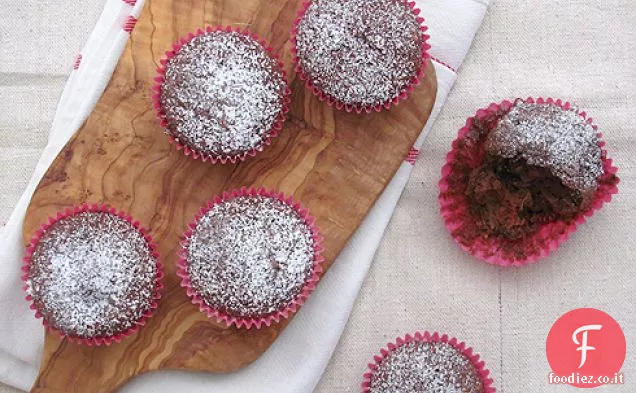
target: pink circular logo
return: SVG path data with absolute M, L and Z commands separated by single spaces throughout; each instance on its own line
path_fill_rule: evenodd
M 567 384 L 581 388 L 590 388 L 608 384 L 623 384 L 623 375 L 619 373 L 626 356 L 626 343 L 624 333 L 616 321 L 608 314 L 600 310 L 589 308 L 582 308 L 568 312 L 556 321 L 549 332 L 546 344 L 546 352 L 548 361 L 553 372 L 549 376 L 549 384 Z

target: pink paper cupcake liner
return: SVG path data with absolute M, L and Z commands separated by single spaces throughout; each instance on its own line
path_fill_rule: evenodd
M 72 342 L 83 345 L 94 346 L 109 345 L 120 342 L 125 338 L 137 332 L 155 312 L 162 294 L 164 273 L 157 246 L 146 228 L 142 227 L 139 222 L 123 211 L 119 211 L 107 205 L 91 204 L 84 204 L 60 211 L 54 217 L 50 217 L 46 223 L 42 224 L 32 237 L 26 249 L 22 269 L 23 274 L 21 278 L 24 283 L 23 289 L 27 294 L 26 299 L 30 304 L 30 308 L 35 311 L 35 317 L 40 318 L 47 331 L 55 332 L 63 338 L 67 338 Z M 120 217 L 129 223 L 142 234 L 152 252 L 152 256 L 156 259 L 156 268 L 155 287 L 150 308 L 135 325 L 122 332 L 112 336 L 96 337 L 87 338 L 68 335 L 50 325 L 35 305 L 33 297 L 28 292 L 29 286 L 28 282 L 32 256 L 41 238 L 52 225 L 63 219 L 84 212 L 99 212 L 108 213 Z
M 617 193 L 619 180 L 616 176 L 618 170 L 607 156 L 604 141 L 599 141 L 604 172 L 598 181 L 599 185 L 589 208 L 570 221 L 559 220 L 543 224 L 535 233 L 521 240 L 514 242 L 522 252 L 507 250 L 505 241 L 499 237 L 477 237 L 473 239 L 466 239 L 462 237 L 466 230 L 474 227 L 474 220 L 469 210 L 466 196 L 466 182 L 462 180 L 466 171 L 481 165 L 485 156 L 483 149 L 479 149 L 473 144 L 461 142 L 475 137 L 474 129 L 478 125 L 484 128 L 490 128 L 519 100 L 529 103 L 550 103 L 567 110 L 572 108 L 572 104 L 560 100 L 537 98 L 539 99 L 527 98 L 526 100 L 518 99 L 513 102 L 505 101 L 499 104 L 493 103 L 488 107 L 477 111 L 476 115 L 468 119 L 465 126 L 459 130 L 457 139 L 453 142 L 451 151 L 447 154 L 446 163 L 442 169 L 442 178 L 439 183 L 440 191 L 439 199 L 442 215 L 445 225 L 458 245 L 468 253 L 491 264 L 505 266 L 520 266 L 538 261 L 558 248 L 576 229 L 578 225 L 582 224 L 606 203 L 611 201 L 613 195 Z M 597 127 L 584 111 L 578 114 L 597 130 Z M 599 140 L 603 134 L 598 133 Z
M 173 44 L 172 49 L 166 52 L 164 56 L 160 61 L 161 66 L 157 68 L 157 75 L 154 79 L 155 84 L 152 88 L 152 100 L 157 118 L 164 129 L 167 128 L 168 124 L 165 114 L 160 102 L 161 87 L 165 80 L 166 64 L 186 44 L 196 37 L 209 33 L 221 31 L 239 33 L 255 40 L 262 46 L 270 57 L 276 60 L 280 71 L 282 73 L 285 87 L 283 106 L 282 110 L 264 141 L 254 148 L 244 152 L 234 155 L 212 155 L 202 153 L 181 143 L 174 137 L 169 135 L 169 142 L 175 146 L 177 150 L 182 151 L 187 156 L 204 161 L 210 161 L 212 164 L 219 163 L 223 164 L 230 163 L 234 164 L 240 161 L 244 161 L 249 157 L 253 157 L 265 147 L 271 144 L 273 139 L 279 135 L 286 120 L 291 100 L 291 91 L 289 87 L 288 78 L 283 63 L 280 59 L 279 55 L 275 53 L 273 48 L 269 45 L 257 35 L 248 31 L 237 28 L 218 26 L 214 28 L 209 26 L 204 29 L 199 28 L 195 33 L 191 33 L 181 38 Z
M 178 254 L 177 275 L 182 278 L 180 286 L 184 287 L 193 304 L 198 305 L 200 310 L 219 323 L 224 323 L 230 328 L 233 324 L 238 328 L 245 328 L 249 329 L 253 327 L 259 329 L 263 326 L 269 326 L 273 323 L 278 323 L 283 319 L 287 319 L 300 308 L 315 289 L 323 270 L 324 259 L 322 255 L 323 247 L 323 239 L 316 224 L 315 218 L 309 215 L 308 209 L 302 207 L 300 203 L 294 200 L 291 196 L 287 197 L 282 193 L 271 190 L 242 187 L 229 193 L 225 192 L 209 201 L 195 216 L 194 220 L 189 224 L 181 243 L 182 247 Z M 190 239 L 199 220 L 211 209 L 216 205 L 241 196 L 261 196 L 278 199 L 294 209 L 303 219 L 305 224 L 310 228 L 312 234 L 314 254 L 312 272 L 299 294 L 284 308 L 264 316 L 247 318 L 234 316 L 209 306 L 196 290 L 192 288 L 191 280 L 187 271 L 188 261 L 186 252 Z
M 432 48 L 427 42 L 431 35 L 426 34 L 428 28 L 425 24 L 425 19 L 419 15 L 422 11 L 415 7 L 415 2 L 406 0 L 397 0 L 402 2 L 411 9 L 417 18 L 417 22 L 421 25 L 420 29 L 422 33 L 422 64 L 416 75 L 397 97 L 387 102 L 373 106 L 362 105 L 358 104 L 355 105 L 343 103 L 334 97 L 326 93 L 312 83 L 311 79 L 304 70 L 297 55 L 297 40 L 298 26 L 311 3 L 311 1 L 304 2 L 293 24 L 291 39 L 293 45 L 291 51 L 292 55 L 292 59 L 295 65 L 295 70 L 300 79 L 304 81 L 307 88 L 322 101 L 328 103 L 328 105 L 347 112 L 366 113 L 370 113 L 374 111 L 379 112 L 384 109 L 388 110 L 393 106 L 407 99 L 415 88 L 421 81 L 425 74 L 425 70 L 427 66 L 427 62 L 430 57 L 428 51 Z
M 493 381 L 489 376 L 490 372 L 485 366 L 485 362 L 481 360 L 479 355 L 473 352 L 472 348 L 466 346 L 466 344 L 455 338 L 451 338 L 445 334 L 441 335 L 436 332 L 432 334 L 427 331 L 422 333 L 417 332 L 413 335 L 407 334 L 404 338 L 398 337 L 395 343 L 388 343 L 386 348 L 382 348 L 379 355 L 375 355 L 372 363 L 368 364 L 368 370 L 363 376 L 363 382 L 361 383 L 362 393 L 371 393 L 371 381 L 381 362 L 397 349 L 406 344 L 413 342 L 440 342 L 448 344 L 456 349 L 470 360 L 481 380 L 484 388 L 484 393 L 494 393 L 496 389 L 492 386 Z

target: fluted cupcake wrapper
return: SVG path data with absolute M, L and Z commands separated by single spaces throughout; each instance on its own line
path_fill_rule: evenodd
M 398 337 L 395 342 L 388 343 L 386 347 L 381 349 L 379 354 L 373 357 L 373 362 L 368 364 L 368 370 L 363 376 L 363 382 L 361 383 L 362 393 L 371 393 L 371 384 L 373 377 L 381 363 L 397 349 L 406 344 L 413 342 L 442 342 L 450 345 L 470 360 L 480 378 L 484 388 L 484 393 L 494 393 L 496 389 L 492 386 L 493 381 L 489 376 L 490 372 L 485 366 L 485 362 L 481 360 L 479 355 L 473 352 L 473 349 L 469 347 L 464 343 L 455 338 L 452 338 L 445 334 L 440 335 L 438 332 L 431 333 L 425 331 L 422 333 L 417 331 L 414 335 L 408 334 L 403 337 Z
M 253 39 L 263 47 L 268 55 L 276 61 L 285 83 L 285 89 L 282 109 L 274 124 L 267 134 L 268 135 L 258 146 L 234 155 L 217 155 L 200 152 L 182 143 L 172 135 L 168 135 L 169 141 L 176 149 L 181 151 L 187 156 L 204 161 L 209 161 L 213 164 L 218 163 L 224 164 L 229 163 L 233 164 L 255 156 L 267 146 L 271 144 L 273 139 L 279 135 L 282 130 L 288 114 L 291 101 L 291 94 L 287 74 L 284 69 L 284 65 L 280 58 L 266 42 L 257 35 L 246 30 L 229 26 L 221 26 L 213 27 L 209 26 L 204 29 L 199 28 L 196 32 L 191 33 L 175 42 L 171 50 L 167 51 L 160 61 L 160 66 L 157 70 L 157 75 L 154 79 L 155 84 L 152 88 L 152 100 L 156 116 L 162 127 L 166 130 L 168 123 L 160 101 L 161 87 L 165 80 L 166 64 L 180 49 L 194 38 L 209 33 L 221 31 L 239 33 Z
M 314 217 L 310 216 L 308 210 L 291 197 L 287 197 L 282 193 L 271 190 L 242 187 L 231 192 L 225 192 L 209 201 L 205 206 L 200 209 L 184 234 L 181 249 L 178 256 L 177 269 L 177 274 L 181 279 L 181 286 L 185 289 L 193 304 L 197 305 L 200 310 L 219 323 L 224 323 L 230 328 L 233 324 L 238 328 L 254 328 L 259 329 L 264 326 L 269 326 L 291 316 L 300 308 L 315 289 L 323 271 L 324 258 L 322 257 L 323 245 L 323 239 L 316 224 Z M 188 264 L 187 248 L 191 237 L 198 222 L 206 213 L 216 205 L 241 196 L 262 196 L 277 199 L 294 209 L 300 216 L 311 231 L 313 243 L 313 266 L 310 275 L 300 293 L 289 303 L 283 308 L 272 313 L 256 317 L 244 317 L 232 315 L 209 306 L 198 292 L 192 286 L 190 277 L 187 270 Z
M 468 119 L 465 126 L 459 130 L 457 139 L 453 142 L 451 151 L 447 154 L 446 163 L 442 169 L 442 177 L 439 183 L 440 191 L 439 199 L 442 217 L 455 242 L 468 253 L 491 264 L 506 266 L 520 266 L 535 262 L 556 250 L 576 229 L 578 225 L 582 224 L 606 203 L 611 201 L 613 195 L 618 192 L 617 184 L 620 180 L 616 177 L 617 169 L 607 155 L 605 144 L 601 139 L 602 134 L 598 134 L 601 157 L 604 173 L 598 180 L 599 185 L 589 208 L 581 213 L 573 220 L 558 220 L 542 224 L 535 233 L 515 242 L 515 252 L 509 249 L 502 238 L 494 236 L 487 237 L 483 236 L 468 240 L 462 236 L 466 232 L 466 228 L 474 228 L 474 219 L 469 210 L 469 206 L 466 196 L 466 182 L 458 181 L 465 173 L 457 169 L 458 162 L 473 168 L 481 166 L 484 156 L 478 151 L 459 142 L 470 137 L 476 121 L 480 123 L 495 122 L 508 112 L 515 102 L 519 100 L 529 103 L 547 103 L 556 105 L 567 110 L 572 108 L 572 104 L 559 99 L 529 98 L 502 102 L 498 104 L 494 103 L 487 107 L 478 111 L 475 116 Z M 597 127 L 584 111 L 578 113 L 597 131 Z
M 291 39 L 293 45 L 291 50 L 292 54 L 292 59 L 295 66 L 295 70 L 299 78 L 304 81 L 307 88 L 322 101 L 339 110 L 344 110 L 348 112 L 364 113 L 379 112 L 384 109 L 389 110 L 393 105 L 397 105 L 400 102 L 406 100 L 421 81 L 425 74 L 427 66 L 427 62 L 430 57 L 429 52 L 431 46 L 427 42 L 431 36 L 427 34 L 428 28 L 425 24 L 425 19 L 420 16 L 421 10 L 415 7 L 415 1 L 399 0 L 409 7 L 416 16 L 418 22 L 422 33 L 422 64 L 417 73 L 395 98 L 382 104 L 374 105 L 348 104 L 343 102 L 328 94 L 312 83 L 310 76 L 304 70 L 297 55 L 297 40 L 298 26 L 311 3 L 311 1 L 304 2 L 293 24 Z
M 50 217 L 46 223 L 42 224 L 32 237 L 26 249 L 22 269 L 23 274 L 21 278 L 24 283 L 23 290 L 27 292 L 26 299 L 30 304 L 30 308 L 35 311 L 35 318 L 42 318 L 42 322 L 46 329 L 53 332 L 78 344 L 93 346 L 109 345 L 120 342 L 125 338 L 137 332 L 155 312 L 158 307 L 158 303 L 162 296 L 164 272 L 157 246 L 147 229 L 143 227 L 127 213 L 118 210 L 105 204 L 89 204 L 85 203 L 59 212 L 54 217 Z M 154 290 L 149 310 L 131 327 L 112 336 L 92 337 L 82 337 L 69 335 L 62 331 L 50 325 L 36 306 L 33 297 L 28 293 L 29 287 L 28 283 L 32 257 L 36 247 L 42 237 L 51 226 L 61 220 L 85 212 L 95 212 L 108 213 L 123 219 L 129 223 L 142 234 L 150 249 L 153 257 L 156 261 L 156 272 Z

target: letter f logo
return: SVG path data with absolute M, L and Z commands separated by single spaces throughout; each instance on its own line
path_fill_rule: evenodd
M 602 325 L 585 325 L 575 330 L 572 336 L 572 339 L 574 343 L 581 346 L 576 349 L 577 351 L 581 351 L 581 362 L 578 368 L 580 369 L 585 364 L 587 356 L 587 352 L 597 348 L 588 345 L 588 331 L 593 330 L 601 330 Z M 582 339 L 580 343 L 577 337 L 579 333 L 582 333 Z

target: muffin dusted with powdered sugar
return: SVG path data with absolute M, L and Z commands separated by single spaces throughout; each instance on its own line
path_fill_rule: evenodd
M 470 254 L 494 264 L 517 266 L 536 261 L 554 251 L 572 232 L 616 193 L 619 180 L 616 175 L 617 169 L 608 157 L 596 126 L 576 107 L 561 100 L 528 98 L 494 104 L 477 112 L 460 131 L 444 166 L 440 183 L 440 200 L 442 216 L 455 241 Z
M 386 349 L 382 349 L 379 354 L 374 357 L 373 363 L 369 364 L 370 371 L 365 374 L 362 386 L 362 393 L 435 393 L 493 393 L 492 380 L 488 377 L 489 373 L 484 364 L 472 350 L 454 338 L 450 338 L 446 335 L 432 334 L 426 332 L 408 335 L 404 338 L 398 338 L 396 343 L 390 343 Z
M 380 110 L 406 97 L 422 75 L 428 49 L 426 29 L 422 24 L 424 18 L 418 17 L 419 10 L 414 10 L 411 3 L 400 0 L 312 0 L 296 23 L 294 34 L 296 62 L 302 78 L 306 80 L 315 93 L 339 107 L 360 111 Z
M 27 250 L 25 277 L 28 296 L 39 316 L 43 317 L 46 325 L 64 335 L 85 343 L 96 344 L 110 343 L 136 330 L 157 306 L 156 302 L 162 274 L 155 246 L 142 228 L 128 216 L 105 207 L 83 207 L 60 215 L 35 236 Z
M 298 204 L 277 194 L 259 190 L 241 190 L 217 199 L 205 207 L 190 226 L 182 252 L 181 274 L 184 279 L 183 285 L 191 291 L 194 301 L 211 316 L 228 323 L 246 327 L 268 325 L 294 311 L 312 291 L 321 271 L 320 238 L 311 218 Z
M 204 160 L 234 162 L 260 151 L 281 129 L 289 101 L 289 90 L 281 64 L 268 48 L 253 35 L 239 30 L 207 29 L 178 42 L 175 50 L 168 52 L 164 64 L 159 70 L 158 84 L 155 89 L 155 106 L 167 134 L 187 153 Z

